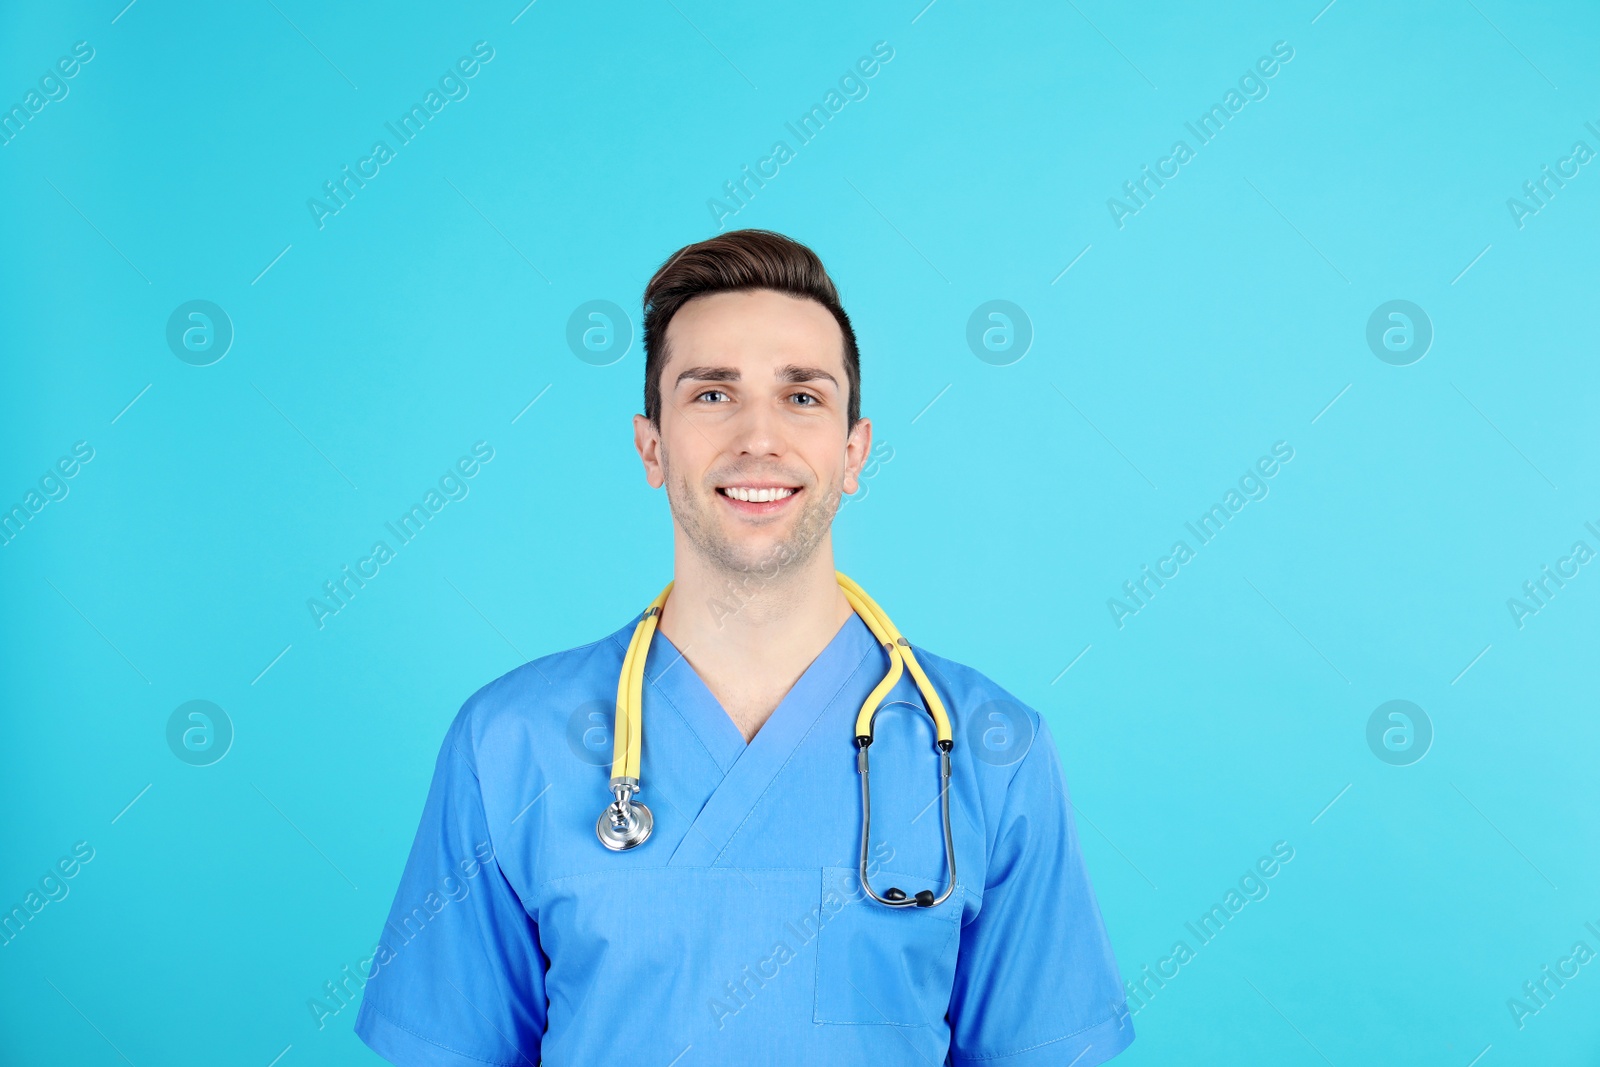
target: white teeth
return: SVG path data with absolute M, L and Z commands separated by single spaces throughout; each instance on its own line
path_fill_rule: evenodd
M 787 488 L 775 488 L 753 489 L 741 487 L 725 487 L 723 491 L 729 496 L 735 499 L 747 502 L 768 502 L 783 499 L 793 494 L 794 490 Z

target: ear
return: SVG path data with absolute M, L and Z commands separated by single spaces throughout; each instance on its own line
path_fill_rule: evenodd
M 859 488 L 861 472 L 870 453 L 872 437 L 871 419 L 861 418 L 847 436 L 846 459 L 846 469 L 842 488 L 845 494 L 853 494 Z
M 660 430 L 645 416 L 636 414 L 633 418 L 635 445 L 644 467 L 648 484 L 653 488 L 662 488 L 665 478 L 661 457 Z

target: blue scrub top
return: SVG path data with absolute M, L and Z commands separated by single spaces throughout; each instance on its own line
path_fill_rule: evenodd
M 933 908 L 890 909 L 863 895 L 858 879 L 861 798 L 853 730 L 859 707 L 887 670 L 887 654 L 853 613 L 749 743 L 671 641 L 657 632 L 645 666 L 641 796 L 654 813 L 654 834 L 635 850 L 614 854 L 597 841 L 594 824 L 608 801 L 615 690 L 635 620 L 598 642 L 528 663 L 487 685 L 468 700 L 446 733 L 409 860 L 374 957 L 355 1029 L 364 1042 L 395 1064 L 459 1067 L 633 1063 L 678 1067 L 740 1063 L 980 1064 L 984 1067 L 1091 1067 L 1119 1053 L 1134 1037 L 1122 985 L 1085 867 L 1054 742 L 1042 718 L 978 672 L 917 647 L 915 652 L 946 705 L 954 731 L 950 809 L 959 883 L 947 901 Z M 942 890 L 945 871 L 934 728 L 909 675 L 887 696 L 870 749 L 873 817 L 869 864 L 874 889 Z

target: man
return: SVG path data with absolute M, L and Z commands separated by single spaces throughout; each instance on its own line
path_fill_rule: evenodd
M 876 637 L 835 574 L 830 528 L 842 494 L 856 491 L 873 435 L 862 417 L 856 335 L 822 264 L 808 248 L 775 233 L 744 229 L 683 248 L 656 273 L 644 293 L 645 414 L 634 418 L 635 444 L 651 487 L 665 487 L 674 523 L 674 580 L 659 611 L 635 616 L 607 638 L 515 669 L 471 696 L 447 732 L 410 858 L 374 962 L 355 1030 L 377 1052 L 400 1065 L 940 1064 L 1090 1067 L 1120 1052 L 1134 1037 L 1120 981 L 1083 863 L 1053 740 L 1043 719 L 978 672 L 918 647 Z M 651 629 L 639 685 L 642 750 L 637 778 L 612 768 L 610 730 L 629 642 Z M 878 702 L 870 750 L 871 842 L 863 842 L 856 717 L 898 654 L 906 669 Z M 654 818 L 648 835 L 602 845 L 612 801 L 634 787 Z M 951 723 L 946 814 L 934 704 Z M 946 824 L 958 876 L 947 881 Z

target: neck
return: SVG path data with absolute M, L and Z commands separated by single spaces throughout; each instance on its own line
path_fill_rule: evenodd
M 731 573 L 706 561 L 680 540 L 675 560 L 673 586 L 658 626 L 698 674 L 749 742 L 793 685 L 850 618 L 852 610 L 837 583 L 829 538 L 802 564 Z
M 759 566 L 747 572 L 730 572 L 705 560 L 688 545 L 679 544 L 675 555 L 674 584 L 660 622 L 660 629 L 686 656 L 689 645 L 711 660 L 736 659 L 751 666 L 784 659 L 786 650 L 811 650 L 807 662 L 834 636 L 852 612 L 835 579 L 831 538 L 826 538 L 802 566 Z

